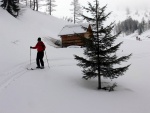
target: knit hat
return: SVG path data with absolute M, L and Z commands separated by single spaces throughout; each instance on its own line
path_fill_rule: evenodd
M 41 41 L 41 38 L 39 36 L 38 41 Z

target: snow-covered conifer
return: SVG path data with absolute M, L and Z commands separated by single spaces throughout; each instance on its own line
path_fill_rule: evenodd
M 100 7 L 98 1 L 96 0 L 94 5 L 93 6 L 90 2 L 88 5 L 89 6 L 88 8 L 84 8 L 87 12 L 91 13 L 90 16 L 81 15 L 85 18 L 83 19 L 85 19 L 91 24 L 93 32 L 93 36 L 92 34 L 89 39 L 83 38 L 86 44 L 85 46 L 84 53 L 84 55 L 87 57 L 82 57 L 75 55 L 75 59 L 79 61 L 78 66 L 82 67 L 83 69 L 83 74 L 84 74 L 83 78 L 87 80 L 91 78 L 99 77 L 98 78 L 98 89 L 107 89 L 107 87 L 102 87 L 101 77 L 113 79 L 119 77 L 119 76 L 124 74 L 125 71 L 127 71 L 130 65 L 124 66 L 120 66 L 121 62 L 127 61 L 130 58 L 131 54 L 126 56 L 118 57 L 116 54 L 117 51 L 122 43 L 121 41 L 120 43 L 115 45 L 114 42 L 119 34 L 119 33 L 116 35 L 111 35 L 111 33 L 114 27 L 114 23 L 109 24 L 111 25 L 105 26 L 103 24 L 111 13 L 105 14 L 106 6 L 102 7 Z M 110 86 L 109 89 L 111 88 Z

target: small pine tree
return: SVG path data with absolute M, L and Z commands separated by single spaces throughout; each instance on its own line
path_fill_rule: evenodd
M 58 6 L 54 3 L 57 1 L 53 0 L 46 0 L 47 2 L 47 13 L 48 11 L 51 16 L 52 14 L 52 12 L 55 11 L 54 7 Z
M 138 26 L 138 34 L 141 35 L 144 31 L 144 27 L 142 23 L 141 22 Z
M 122 62 L 127 60 L 130 58 L 131 54 L 127 56 L 123 56 L 118 58 L 116 54 L 115 55 L 116 52 L 119 48 L 122 43 L 122 42 L 116 45 L 114 45 L 114 42 L 117 37 L 119 34 L 112 36 L 111 33 L 114 27 L 114 23 L 112 23 L 109 25 L 105 27 L 103 24 L 106 20 L 110 14 L 111 13 L 106 14 L 104 13 L 106 8 L 106 6 L 100 8 L 99 3 L 96 1 L 98 0 L 94 1 L 96 2 L 94 6 L 90 3 L 88 3 L 89 7 L 83 9 L 86 9 L 86 11 L 91 13 L 92 17 L 90 17 L 83 15 L 82 16 L 91 24 L 93 32 L 93 35 L 90 36 L 90 39 L 83 38 L 85 42 L 85 45 L 84 54 L 86 57 L 86 58 L 75 55 L 75 59 L 79 61 L 78 66 L 82 67 L 83 69 L 83 74 L 84 74 L 83 78 L 87 80 L 91 78 L 99 77 L 98 78 L 98 89 L 107 89 L 101 86 L 101 77 L 113 79 L 119 77 L 119 76 L 124 74 L 125 71 L 127 71 L 130 65 L 123 67 L 116 68 L 116 65 L 121 63 Z M 83 28 L 86 29 L 88 28 Z
M 71 3 L 71 4 L 73 7 L 74 8 L 70 10 L 73 12 L 73 19 L 74 23 L 81 23 L 82 21 L 81 16 L 82 12 L 82 8 L 79 3 L 78 0 L 73 0 Z
M 126 9 L 126 12 L 127 16 L 130 15 L 131 12 L 128 6 Z

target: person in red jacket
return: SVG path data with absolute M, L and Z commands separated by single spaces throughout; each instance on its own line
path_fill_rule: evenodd
M 37 55 L 36 60 L 37 68 L 45 69 L 44 68 L 44 63 L 43 59 L 44 55 L 44 51 L 46 47 L 44 43 L 42 42 L 40 37 L 39 36 L 38 41 L 35 47 L 30 46 L 31 49 L 37 49 Z

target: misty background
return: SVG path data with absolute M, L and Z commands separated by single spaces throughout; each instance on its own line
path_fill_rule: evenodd
M 108 11 L 110 11 L 114 12 L 119 10 L 120 11 L 125 11 L 127 7 L 128 8 L 134 10 L 145 10 L 150 9 L 149 4 L 150 4 L 150 0 L 99 0 L 99 1 L 101 5 L 102 6 L 103 6 L 107 4 Z M 55 8 L 56 11 L 53 12 L 53 15 L 58 17 L 69 16 L 67 17 L 71 16 L 70 8 L 71 10 L 72 6 L 70 5 L 72 1 L 73 0 L 54 0 L 56 1 L 56 5 L 57 5 Z M 90 2 L 94 2 L 90 0 L 79 0 L 80 5 L 83 6 L 87 6 L 87 3 Z

